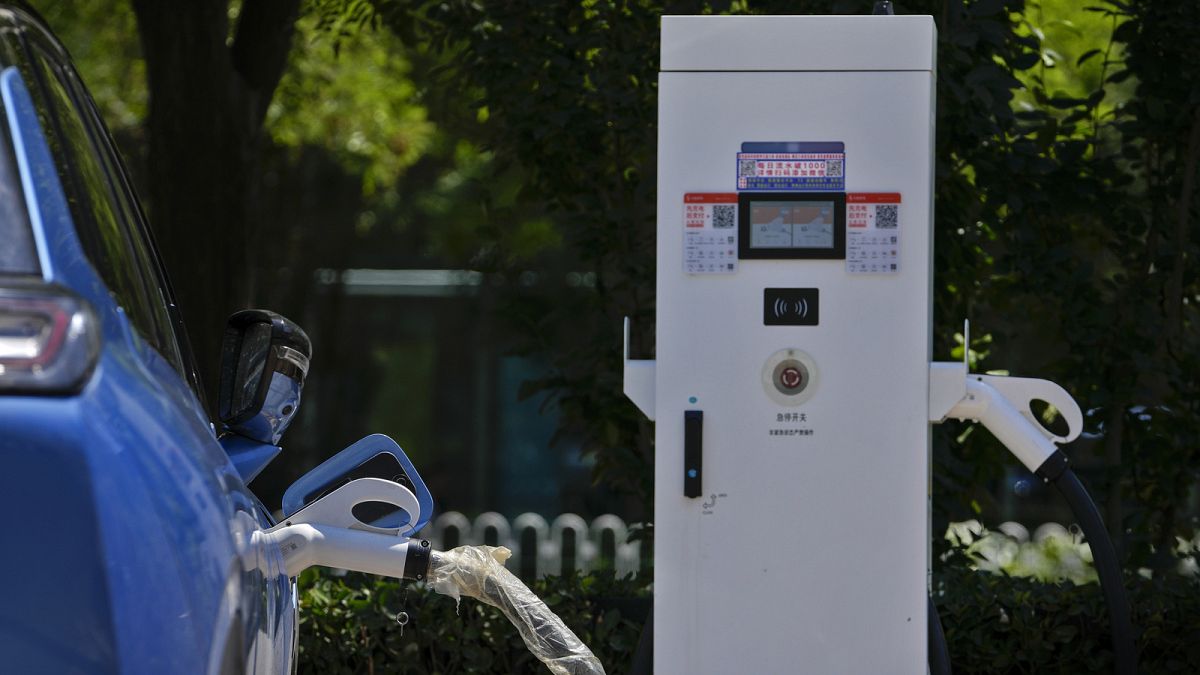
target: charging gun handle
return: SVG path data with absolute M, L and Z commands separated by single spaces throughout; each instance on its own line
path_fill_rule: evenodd
M 968 376 L 966 383 L 966 395 L 946 416 L 954 419 L 978 421 L 986 428 L 1031 471 L 1036 473 L 1048 459 L 1056 453 L 1057 447 L 1041 427 L 1020 413 L 1014 405 L 995 387 L 981 376 Z

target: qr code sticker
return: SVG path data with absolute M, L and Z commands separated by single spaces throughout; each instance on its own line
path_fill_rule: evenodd
M 740 159 L 738 162 L 738 177 L 753 177 L 757 176 L 757 165 L 756 160 L 750 159 Z
M 884 204 L 876 205 L 875 212 L 875 227 L 878 229 L 896 229 L 898 225 L 898 205 L 893 204 L 889 205 Z
M 735 205 L 714 205 L 712 211 L 712 226 L 716 229 L 725 229 L 734 227 L 735 223 Z
M 826 175 L 830 177 L 841 177 L 843 174 L 843 164 L 844 160 L 840 159 L 830 159 L 826 161 Z

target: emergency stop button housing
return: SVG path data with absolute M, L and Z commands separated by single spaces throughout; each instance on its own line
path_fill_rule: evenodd
M 817 371 L 815 363 L 811 356 L 797 348 L 788 348 L 777 351 L 768 358 L 763 368 L 762 375 L 764 390 L 773 401 L 782 405 L 792 406 L 799 405 L 810 399 L 816 389 L 817 379 Z

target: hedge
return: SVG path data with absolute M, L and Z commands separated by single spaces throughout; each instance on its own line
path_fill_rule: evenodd
M 466 598 L 457 609 L 454 601 L 418 584 L 407 585 L 354 573 L 341 577 L 309 570 L 302 577 L 299 673 L 337 674 L 342 673 L 410 673 L 426 675 L 548 673 L 526 650 L 514 628 L 496 610 Z M 1096 584 L 1050 583 L 972 570 L 963 565 L 951 565 L 934 576 L 940 591 L 935 600 L 944 626 L 955 673 L 1053 673 L 1112 672 L 1106 610 Z M 615 579 L 611 573 L 580 576 L 547 577 L 532 587 L 592 649 L 611 675 L 628 672 L 650 597 L 646 583 L 637 579 Z M 1141 673 L 1200 673 L 1200 578 L 1171 573 L 1150 578 L 1134 575 L 1126 579 L 1138 631 Z M 395 618 L 403 609 L 410 621 L 401 628 Z
M 450 675 L 461 673 L 545 674 L 550 672 L 528 652 L 516 630 L 498 610 L 466 597 L 458 607 L 453 599 L 437 594 L 421 583 L 408 583 L 353 573 L 340 578 L 324 571 L 308 570 L 301 575 L 301 624 L 298 673 L 328 675 L 367 673 Z M 530 586 L 594 652 L 610 674 L 623 672 L 632 660 L 649 602 L 649 590 L 645 583 L 634 579 L 617 579 L 612 573 L 581 576 L 544 577 Z M 408 615 L 408 623 L 402 627 L 395 618 L 401 610 Z

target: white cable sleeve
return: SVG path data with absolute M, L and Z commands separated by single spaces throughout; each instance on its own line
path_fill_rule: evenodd
M 433 589 L 458 600 L 463 594 L 500 609 L 518 630 L 530 651 L 556 675 L 604 675 L 603 666 L 586 645 L 523 583 L 502 566 L 511 554 L 507 547 L 463 546 L 449 551 L 432 553 L 429 579 Z

